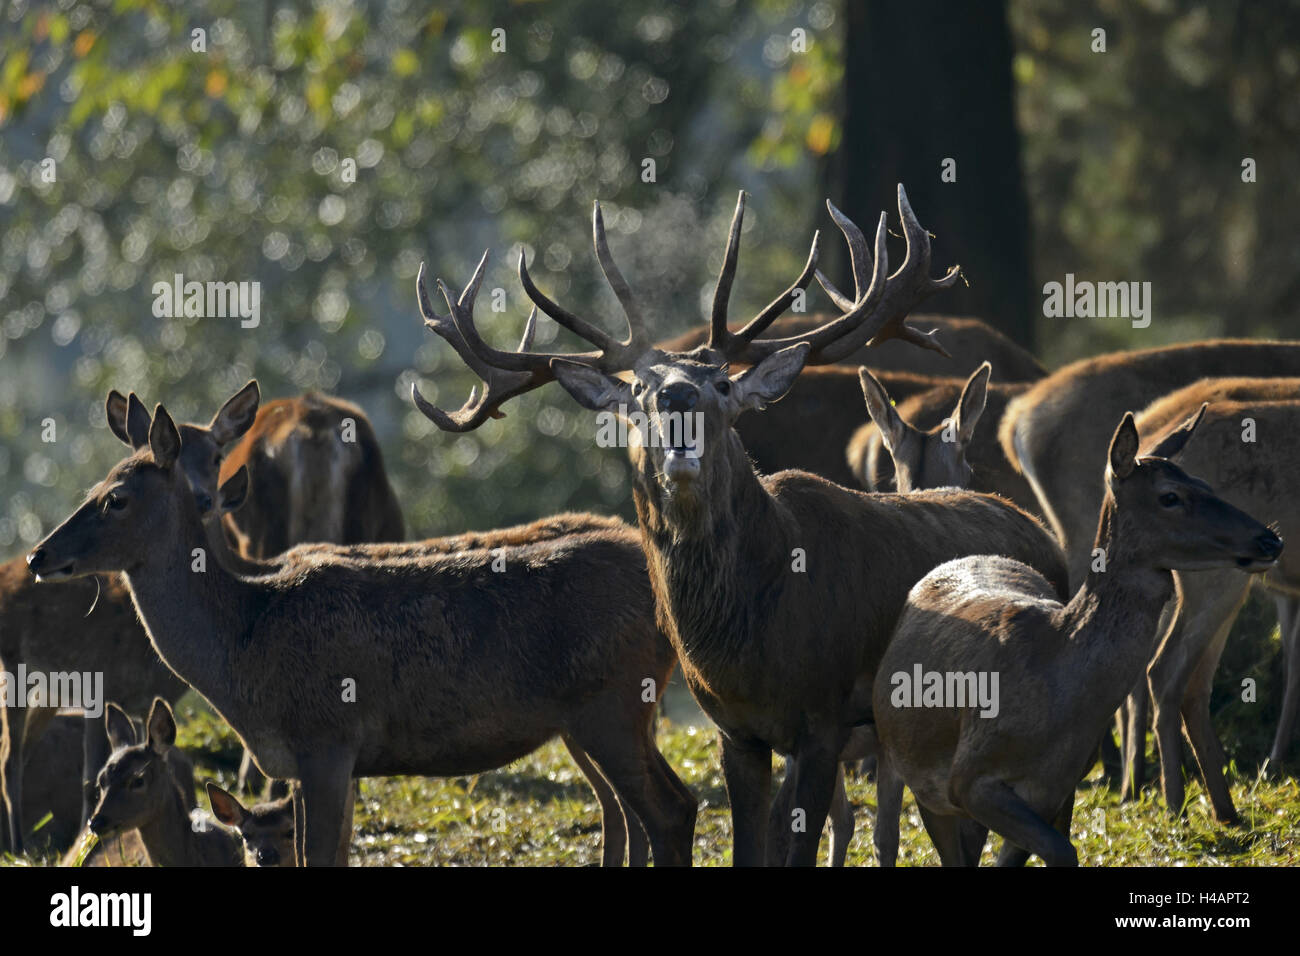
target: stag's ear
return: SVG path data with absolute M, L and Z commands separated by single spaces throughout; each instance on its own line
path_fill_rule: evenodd
M 803 369 L 811 348 L 808 343 L 802 342 L 778 351 L 768 356 L 752 367 L 733 378 L 735 400 L 741 411 L 750 409 L 761 410 L 769 403 L 777 401 L 788 392 Z
M 1203 418 L 1209 403 L 1202 404 L 1200 409 L 1162 439 L 1156 445 L 1150 449 L 1149 454 L 1154 457 L 1165 458 L 1171 458 L 1180 453 Z
M 148 446 L 151 423 L 151 418 L 145 406 L 133 391 L 128 397 L 128 406 L 126 424 L 129 442 L 136 451 Z
M 883 386 L 866 367 L 859 367 L 858 373 L 868 413 L 880 433 L 881 439 L 891 456 L 895 456 L 908 430 L 908 426 L 897 412 Z
M 260 402 L 260 390 L 256 380 L 251 380 L 223 405 L 211 422 L 209 429 L 216 444 L 223 446 L 239 438 L 253 425 Z
M 173 713 L 169 704 L 163 698 L 159 697 L 154 700 L 147 721 L 147 736 L 150 747 L 155 751 L 161 753 L 175 744 L 176 732 L 176 727 Z
M 242 826 L 248 815 L 246 810 L 240 802 L 232 795 L 220 787 L 209 781 L 205 785 L 214 817 L 223 825 L 237 829 Z
M 979 420 L 986 406 L 987 389 L 991 373 L 991 365 L 986 360 L 972 375 L 964 387 L 953 416 L 958 442 L 964 446 L 970 443 Z
M 111 390 L 108 394 L 105 407 L 107 423 L 112 433 L 128 446 L 132 444 L 127 428 L 128 404 L 127 398 L 115 390 Z
M 156 464 L 161 468 L 170 468 L 175 462 L 179 454 L 181 445 L 178 431 L 172 419 L 162 404 L 157 404 L 149 431 L 148 442 Z
M 116 703 L 108 702 L 105 708 L 105 728 L 111 749 L 115 750 L 134 745 L 136 741 L 136 737 L 134 727 L 128 715 Z
M 605 411 L 626 414 L 633 404 L 631 388 L 627 383 L 584 364 L 558 358 L 551 361 L 551 368 L 560 384 L 579 404 L 593 411 Z
M 249 486 L 249 474 L 247 465 L 241 465 L 237 471 L 221 485 L 218 493 L 219 503 L 219 510 L 223 513 L 236 511 L 245 502 Z
M 1121 479 L 1127 478 L 1136 467 L 1136 456 L 1139 445 L 1139 438 L 1132 412 L 1126 412 L 1111 441 L 1108 460 L 1111 473 Z

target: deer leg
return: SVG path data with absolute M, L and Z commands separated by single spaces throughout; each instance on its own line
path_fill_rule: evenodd
M 261 773 L 254 762 L 251 751 L 245 748 L 242 755 L 240 767 L 238 772 L 237 783 L 238 792 L 247 793 L 262 792 L 269 782 Z M 271 797 L 271 799 L 278 799 L 278 797 Z
M 612 788 L 584 752 L 566 735 L 562 739 L 571 757 L 578 766 L 594 792 L 601 810 L 602 830 L 602 866 L 616 867 L 623 865 L 629 834 L 634 826 L 639 829 L 639 824 L 634 821 L 625 821 L 624 812 Z
M 1212 677 L 1231 626 L 1247 596 L 1250 580 L 1234 571 L 1222 572 L 1199 572 L 1179 576 L 1182 606 L 1148 668 L 1157 742 L 1160 753 L 1162 785 L 1169 812 L 1181 815 L 1185 798 L 1182 765 L 1182 733 L 1185 712 L 1193 717 L 1188 724 L 1188 738 L 1200 764 L 1204 759 L 1214 772 L 1207 775 L 1203 765 L 1202 769 L 1207 788 L 1213 800 L 1215 787 L 1221 787 L 1220 804 L 1215 806 L 1215 815 L 1231 809 L 1231 801 L 1221 802 L 1227 788 L 1222 776 L 1222 753 L 1210 723 L 1206 695 L 1202 717 L 1194 707 L 1185 707 L 1184 701 L 1198 672 L 1203 683 Z
M 1048 866 L 1077 866 L 1077 854 L 1068 838 L 1045 820 L 1004 782 L 995 778 L 985 777 L 973 781 L 961 796 L 963 806 L 980 822 L 1003 836 L 1005 840 L 1040 856 Z
M 634 717 L 639 726 L 625 727 L 609 723 L 607 707 L 603 712 L 605 721 L 594 720 L 585 725 L 583 732 L 574 734 L 575 741 L 586 753 L 614 790 L 623 808 L 629 808 L 645 829 L 655 866 L 689 866 L 692 861 L 692 849 L 697 801 L 675 777 L 666 763 L 651 754 L 657 754 L 649 721 Z
M 816 866 L 819 844 L 831 805 L 840 764 L 839 756 L 843 748 L 843 741 L 837 741 L 829 747 L 816 741 L 809 741 L 796 752 L 793 763 L 795 811 L 802 811 L 801 817 L 791 817 L 791 843 L 786 859 L 786 866 Z M 797 819 L 803 825 L 796 830 L 792 824 Z
M 336 748 L 321 748 L 315 752 L 298 756 L 302 809 L 305 821 L 300 820 L 295 812 L 295 825 L 305 822 L 303 842 L 304 861 L 306 866 L 332 866 L 337 862 L 346 812 L 352 792 L 352 770 L 355 757 Z
M 9 750 L 6 756 L 4 769 L 5 801 L 7 805 L 11 853 L 22 854 L 24 846 L 23 831 L 24 788 L 23 783 L 26 761 L 57 712 L 55 708 L 29 706 L 17 708 L 4 708 L 9 718 Z
M 794 788 L 793 757 L 785 759 L 785 771 L 781 783 L 771 804 L 768 819 L 768 827 L 764 858 L 766 866 L 783 866 L 789 851 L 789 845 L 791 813 L 794 807 Z
M 837 771 L 831 804 L 829 809 L 830 829 L 830 864 L 835 867 L 842 867 L 845 862 L 848 845 L 851 840 L 855 826 L 853 810 L 847 796 L 843 762 L 837 762 Z
M 723 734 L 721 738 L 721 763 L 732 816 L 733 832 L 733 866 L 763 866 L 764 862 L 770 795 L 772 751 L 761 744 L 741 744 Z
M 1278 601 L 1280 635 L 1283 651 L 1284 693 L 1281 713 L 1269 757 L 1271 771 L 1276 772 L 1284 761 L 1295 727 L 1297 712 L 1300 707 L 1300 600 L 1289 596 L 1279 596 Z
M 1129 693 L 1124 707 L 1123 744 L 1123 766 L 1121 782 L 1121 802 L 1138 798 L 1145 781 L 1145 763 L 1146 729 L 1149 717 L 1149 689 L 1144 675 Z
M 954 815 L 939 814 L 930 810 L 918 801 L 918 808 L 926 831 L 940 858 L 941 865 L 945 867 L 963 866 L 966 858 L 962 841 L 961 818 Z
M 11 709 L 17 715 L 17 710 L 0 706 L 0 808 L 3 812 L 0 822 L 0 851 L 21 853 L 18 843 L 21 829 L 21 813 L 17 797 L 21 784 L 21 761 L 17 760 L 21 730 L 16 720 L 10 718 Z M 18 770 L 13 769 L 16 762 Z
M 1202 656 L 1186 690 L 1181 709 L 1184 729 L 1197 761 L 1205 788 L 1210 798 L 1214 817 L 1220 824 L 1231 825 L 1239 822 L 1225 776 L 1226 758 L 1212 721 L 1209 708 L 1213 678 L 1232 623 L 1231 617 Z
M 897 860 L 899 841 L 899 823 L 901 815 L 904 784 L 882 747 L 876 754 L 877 811 L 873 833 L 873 841 L 877 854 L 878 865 L 882 867 L 895 867 Z
M 347 789 L 347 801 L 334 865 L 341 867 L 349 867 L 349 856 L 353 833 L 355 808 L 356 801 L 358 794 L 359 781 L 353 780 Z

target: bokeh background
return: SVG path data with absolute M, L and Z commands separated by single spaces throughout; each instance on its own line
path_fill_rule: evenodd
M 322 388 L 361 403 L 375 423 L 413 535 L 423 536 L 530 519 L 567 507 L 631 514 L 623 452 L 593 448 L 594 422 L 557 387 L 513 401 L 507 418 L 466 436 L 441 435 L 409 403 L 411 381 L 442 406 L 459 407 L 474 380 L 447 346 L 422 328 L 413 289 L 419 263 L 459 287 L 485 247 L 494 251 L 486 289 L 505 289 L 505 312 L 480 296 L 479 320 L 498 344 L 516 337 L 528 310 L 511 266 L 523 242 L 539 285 L 575 310 L 618 330 L 623 319 L 597 271 L 590 245 L 590 201 L 603 201 L 614 252 L 664 338 L 703 320 L 738 188 L 752 192 L 732 315 L 743 319 L 798 272 L 813 228 L 823 228 L 829 271 L 846 281 L 843 257 L 822 203 L 829 195 L 868 229 L 901 179 L 935 240 L 936 267 L 960 260 L 967 279 L 932 308 L 987 319 L 1056 364 L 1091 353 L 1213 335 L 1295 335 L 1299 289 L 1300 6 L 1293 2 L 1159 0 L 942 3 L 925 0 L 702 0 L 687 5 L 637 2 L 362 2 L 9 0 L 0 10 L 0 553 L 17 554 L 52 528 L 120 455 L 102 420 L 106 389 L 136 390 L 184 419 L 204 419 L 244 380 L 257 376 L 268 398 Z M 1143 331 L 1123 320 L 1043 319 L 1041 286 L 1070 272 L 1082 279 L 1152 282 L 1155 318 Z M 244 330 L 237 319 L 155 319 L 151 286 L 180 272 L 188 279 L 261 282 L 261 326 Z M 538 341 L 578 347 L 544 318 Z M 943 159 L 956 159 L 957 182 L 940 181 Z M 1242 182 L 1244 158 L 1255 159 L 1257 182 Z M 55 419 L 57 442 L 40 440 L 46 418 Z M 342 160 L 356 160 L 356 182 L 344 182 Z M 193 51 L 193 30 L 203 29 L 206 51 Z M 54 159 L 55 182 L 41 176 L 44 159 Z

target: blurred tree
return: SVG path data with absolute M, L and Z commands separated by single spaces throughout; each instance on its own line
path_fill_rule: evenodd
M 942 0 L 847 0 L 845 7 L 843 139 L 833 158 L 832 191 L 847 216 L 867 228 L 884 208 L 896 224 L 895 185 L 902 182 L 921 223 L 935 235 L 935 266 L 960 262 L 968 281 L 927 300 L 924 311 L 981 316 L 1027 347 L 1034 345 L 1033 290 L 1029 251 L 1028 218 L 1013 100 L 1011 42 L 1003 3 L 947 3 Z

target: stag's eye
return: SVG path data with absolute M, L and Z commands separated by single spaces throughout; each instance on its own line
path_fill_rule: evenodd
M 1180 504 L 1180 499 L 1178 495 L 1168 491 L 1167 493 L 1160 495 L 1158 500 L 1161 505 L 1166 508 L 1170 508 L 1175 507 Z
M 725 396 L 729 394 L 731 390 L 731 383 L 729 379 L 723 379 L 716 382 L 714 386 L 717 392 L 722 395 Z
M 145 785 L 145 779 L 143 774 L 132 777 L 129 784 L 130 789 L 135 790 L 141 790 Z
M 124 509 L 127 505 L 127 499 L 115 492 L 110 492 L 107 497 L 107 503 L 109 508 L 116 511 Z

